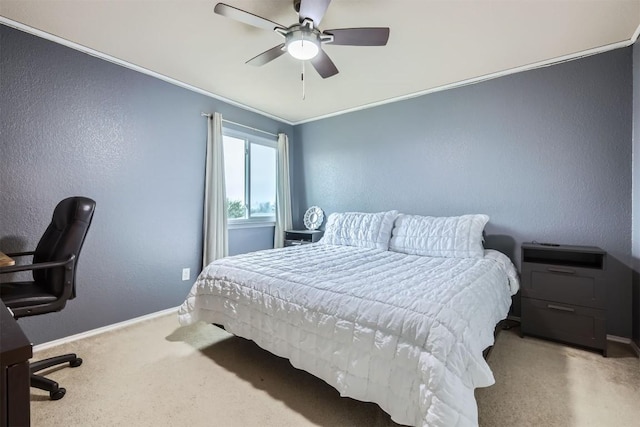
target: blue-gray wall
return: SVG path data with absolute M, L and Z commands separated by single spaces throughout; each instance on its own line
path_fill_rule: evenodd
M 181 268 L 190 267 L 193 278 L 200 271 L 206 130 L 206 120 L 199 113 L 218 111 L 227 119 L 275 133 L 281 131 L 292 135 L 292 127 L 174 85 L 5 26 L 0 26 L 0 219 L 0 249 L 5 252 L 34 249 L 58 201 L 70 195 L 85 195 L 97 201 L 95 217 L 79 261 L 76 299 L 69 302 L 63 312 L 21 319 L 20 324 L 34 343 L 40 343 L 180 305 L 193 281 L 181 281 Z M 273 247 L 272 228 L 230 230 L 230 253 Z
M 631 337 L 631 177 L 632 133 L 632 48 L 626 48 L 556 65 L 300 125 L 295 126 L 292 170 L 298 221 L 309 205 L 320 205 L 327 214 L 336 211 L 373 211 L 396 209 L 408 213 L 431 215 L 456 215 L 470 213 L 486 213 L 492 218 L 486 230 L 488 246 L 499 247 L 518 261 L 520 243 L 530 241 L 599 246 L 609 252 L 608 334 Z
M 372 211 L 395 208 L 410 213 L 445 215 L 479 212 L 490 214 L 487 241 L 518 260 L 520 242 L 533 240 L 598 245 L 610 252 L 609 334 L 632 336 L 631 265 L 640 258 L 640 208 L 631 213 L 632 145 L 635 149 L 633 176 L 640 183 L 639 143 L 640 103 L 637 47 L 625 49 L 298 126 L 290 126 L 4 26 L 0 26 L 0 248 L 6 252 L 33 249 L 58 200 L 77 193 L 97 199 L 98 209 L 79 264 L 78 297 L 59 313 L 19 320 L 32 341 L 39 343 L 175 306 L 182 301 L 191 283 L 179 280 L 182 267 L 190 267 L 193 275 L 200 269 L 202 204 L 206 124 L 199 112 L 221 111 L 225 118 L 276 133 L 281 130 L 292 136 L 292 158 L 294 219 L 299 227 L 304 210 L 315 203 L 329 212 L 349 210 Z M 274 228 L 230 230 L 230 254 L 270 247 Z M 636 127 L 636 138 L 632 139 L 632 122 Z M 634 324 L 640 330 L 637 310 Z M 637 184 L 633 194 L 640 200 Z
M 636 42 L 633 47 L 633 154 L 633 188 L 632 237 L 633 273 L 633 338 L 640 348 L 640 43 Z

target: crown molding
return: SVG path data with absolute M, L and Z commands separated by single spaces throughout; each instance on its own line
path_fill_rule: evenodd
M 248 106 L 238 102 L 199 88 L 148 69 L 131 63 L 68 40 L 4 17 L 0 15 L 0 23 L 16 29 L 62 45 L 98 58 L 153 77 L 200 94 L 213 98 L 239 108 L 252 112 L 288 125 L 293 125 L 294 123 L 285 119 L 257 109 Z
M 590 56 L 621 48 L 627 47 L 634 44 L 640 32 L 640 25 L 631 39 L 583 51 L 525 65 L 477 77 L 439 86 L 421 91 L 415 92 L 405 95 L 359 106 L 312 118 L 294 122 L 293 125 L 298 125 L 341 115 L 400 101 L 406 100 L 441 91 L 457 88 L 490 80 L 509 75 L 546 67 Z
M 0 16 L 0 23 L 88 54 L 90 55 L 153 77 L 206 96 L 219 100 L 236 107 L 252 112 L 288 125 L 294 126 L 325 119 L 418 97 L 433 93 L 479 83 L 513 74 L 550 66 L 629 46 L 635 43 L 640 35 L 640 24 L 630 39 L 611 44 L 513 68 L 424 90 L 363 105 L 297 121 L 291 121 L 251 107 L 202 89 L 134 64 L 111 56 L 79 44 L 4 17 Z

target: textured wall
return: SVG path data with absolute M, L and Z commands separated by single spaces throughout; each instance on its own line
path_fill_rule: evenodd
M 624 49 L 580 60 L 295 127 L 293 146 L 294 219 L 299 227 L 304 209 L 316 203 L 327 211 L 400 209 L 406 212 L 439 215 L 479 212 L 491 214 L 488 241 L 517 258 L 519 242 L 532 240 L 599 245 L 611 253 L 613 278 L 609 294 L 609 334 L 631 335 L 631 197 L 631 49 Z M 179 280 L 182 267 L 199 270 L 206 124 L 200 111 L 221 111 L 226 118 L 272 132 L 285 131 L 291 136 L 291 127 L 39 38 L 0 25 L 0 249 L 8 251 L 33 249 L 58 200 L 77 193 L 95 198 L 99 206 L 79 263 L 78 296 L 62 312 L 19 321 L 33 342 L 38 343 L 113 323 L 180 304 L 191 283 Z M 230 230 L 230 253 L 269 247 L 274 229 Z M 638 262 L 640 248 L 638 209 L 634 210 L 634 259 Z M 637 83 L 634 90 L 636 136 L 640 113 Z M 638 50 L 635 46 L 633 79 L 638 82 Z M 634 171 L 635 183 L 639 182 L 637 154 Z M 633 194 L 640 200 L 637 184 Z
M 487 213 L 492 218 L 486 230 L 488 245 L 499 248 L 518 260 L 520 242 L 533 241 L 600 246 L 610 253 L 609 334 L 631 336 L 631 120 L 632 98 L 631 48 L 627 48 L 553 66 L 499 78 L 485 82 L 296 126 L 293 169 L 298 221 L 307 206 L 319 205 L 328 213 L 347 210 L 375 211 L 395 208 L 407 213 L 434 215 L 455 215 L 469 213 Z
M 84 195 L 96 199 L 97 209 L 78 266 L 78 295 L 62 312 L 19 320 L 32 342 L 39 343 L 179 305 L 193 281 L 181 281 L 181 268 L 190 266 L 193 277 L 199 270 L 201 261 L 202 217 L 206 136 L 206 119 L 200 116 L 201 112 L 220 111 L 225 118 L 276 133 L 282 131 L 292 134 L 292 127 L 182 88 L 5 26 L 0 26 L 1 55 L 0 60 L 0 248 L 6 252 L 33 249 L 50 219 L 54 206 L 60 199 L 72 195 Z M 235 253 L 272 246 L 273 228 L 232 231 L 230 246 Z
M 259 250 L 273 248 L 274 236 L 274 226 L 269 227 L 254 227 L 229 229 L 229 254 L 230 256 Z
M 632 236 L 633 274 L 633 338 L 640 348 L 640 43 L 636 42 L 633 47 L 633 186 Z

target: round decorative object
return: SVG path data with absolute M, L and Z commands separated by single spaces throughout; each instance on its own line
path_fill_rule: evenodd
M 317 206 L 311 206 L 305 213 L 303 220 L 305 227 L 310 230 L 314 230 L 318 229 L 321 225 L 324 219 L 324 214 L 321 208 Z

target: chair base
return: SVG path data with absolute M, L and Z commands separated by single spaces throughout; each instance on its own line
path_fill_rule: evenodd
M 79 367 L 82 363 L 82 359 L 75 354 L 65 354 L 30 363 L 30 386 L 36 388 L 49 392 L 51 400 L 58 400 L 65 396 L 66 390 L 65 388 L 61 388 L 58 383 L 41 375 L 37 375 L 36 372 L 55 366 L 66 363 L 69 363 L 69 367 Z

